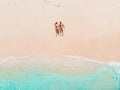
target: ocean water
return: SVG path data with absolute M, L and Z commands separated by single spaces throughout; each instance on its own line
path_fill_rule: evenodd
M 28 57 L 30 58 L 19 58 L 13 57 L 2 60 L 1 58 L 0 69 L 0 90 L 120 90 L 120 64 L 115 62 L 111 62 L 108 64 L 106 64 L 92 60 L 81 57 L 70 57 L 64 56 L 60 57 L 56 57 L 52 56 L 54 57 L 49 57 L 45 58 L 41 57 L 34 58 Z M 93 67 L 93 69 L 90 69 L 90 67 Z M 70 64 L 69 62 L 70 59 Z M 88 67 L 85 66 L 87 65 Z M 69 69 L 70 67 L 70 71 Z

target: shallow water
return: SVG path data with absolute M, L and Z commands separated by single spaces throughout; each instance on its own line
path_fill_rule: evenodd
M 7 64 L 7 61 L 5 65 L 5 62 L 3 66 L 1 66 L 0 74 L 1 72 L 0 85 L 0 90 L 120 90 L 120 64 L 116 63 L 111 63 L 107 65 L 105 65 L 94 71 L 88 73 L 83 75 L 79 74 L 77 75 L 70 75 L 62 73 L 59 73 L 53 70 L 49 69 L 48 70 L 40 68 L 40 66 L 31 67 L 34 63 L 30 66 L 29 64 L 29 69 L 27 66 L 27 70 L 24 66 L 23 69 L 25 68 L 25 70 L 20 70 L 22 71 L 17 72 L 17 74 L 15 74 L 14 75 L 16 66 L 11 65 L 10 67 L 14 67 L 13 71 L 10 71 L 7 66 L 4 66 Z M 92 61 L 86 61 L 86 59 L 84 63 L 93 63 L 94 66 L 94 63 L 96 68 L 96 64 L 96 63 Z M 18 60 L 15 60 L 11 62 L 14 63 Z M 98 63 L 97 63 L 98 66 L 100 64 Z M 25 63 L 24 61 L 22 64 Z M 82 58 L 77 58 L 80 59 Z M 82 71 L 77 71 L 80 72 Z M 17 70 L 19 70 L 18 68 Z M 72 73 L 74 74 L 74 72 Z M 21 63 L 20 64 L 21 66 Z M 5 78 L 2 78 L 3 77 Z

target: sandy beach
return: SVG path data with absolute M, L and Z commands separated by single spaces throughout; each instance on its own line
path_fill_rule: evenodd
M 91 0 L 93 1 L 85 0 L 73 0 L 75 1 L 69 0 L 35 0 L 36 1 L 28 0 L 1 0 L 0 3 L 1 8 L 0 9 L 0 57 L 4 58 L 12 56 L 32 56 L 44 54 L 47 55 L 76 55 L 85 57 L 98 60 L 99 61 L 107 62 L 114 61 L 118 61 L 119 63 L 120 57 L 120 24 L 119 26 L 120 20 L 120 12 L 119 14 L 120 6 L 120 1 L 118 0 L 105 1 L 103 0 Z M 64 37 L 56 37 L 55 35 L 54 24 L 57 21 L 61 21 L 65 24 Z
M 120 90 L 120 0 L 0 0 L 0 90 Z M 64 33 L 63 37 L 58 36 L 57 38 L 54 28 L 54 24 L 57 20 L 58 24 L 61 20 L 65 26 Z

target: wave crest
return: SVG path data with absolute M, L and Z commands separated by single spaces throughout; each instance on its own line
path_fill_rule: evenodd
M 112 67 L 117 74 L 120 74 L 120 63 L 115 62 L 111 62 L 110 61 L 109 66 Z

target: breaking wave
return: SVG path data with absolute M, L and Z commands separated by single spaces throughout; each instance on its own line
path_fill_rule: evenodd
M 94 60 L 88 59 L 83 57 L 75 56 L 67 56 L 61 55 L 63 56 L 50 56 L 30 57 L 13 57 L 7 58 L 3 60 L 2 58 L 0 61 L 0 90 L 120 90 L 120 63 L 115 62 L 111 62 L 108 64 L 106 64 L 102 62 L 98 62 Z

